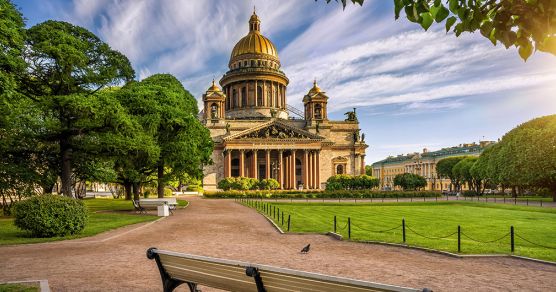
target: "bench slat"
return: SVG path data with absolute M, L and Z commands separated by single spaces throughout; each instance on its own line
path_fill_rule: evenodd
M 422 291 L 419 289 L 415 289 L 357 280 L 330 276 L 262 265 L 254 265 L 243 262 L 191 255 L 167 251 L 156 250 L 163 268 L 170 277 L 183 281 L 230 291 L 239 291 L 256 292 L 257 288 L 254 278 L 245 274 L 246 267 L 256 267 L 259 271 L 265 290 L 271 292 L 307 291 L 308 292 L 334 292 L 338 291 L 355 292 L 374 291 L 378 292 L 391 291 L 403 292 Z

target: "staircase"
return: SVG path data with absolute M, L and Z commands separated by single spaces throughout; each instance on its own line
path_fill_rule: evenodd
M 290 119 L 304 119 L 304 115 L 303 111 L 300 110 L 290 105 L 287 105 L 287 110 L 290 117 Z

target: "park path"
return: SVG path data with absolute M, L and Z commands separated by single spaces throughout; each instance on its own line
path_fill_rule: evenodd
M 437 291 L 548 291 L 556 287 L 556 266 L 509 258 L 472 258 L 460 259 L 416 250 L 335 240 L 323 235 L 280 235 L 269 222 L 254 210 L 240 205 L 230 200 L 209 200 L 189 197 L 190 204 L 187 208 L 176 211 L 174 215 L 134 230 L 137 226 L 128 227 L 84 239 L 51 243 L 0 247 L 0 282 L 35 279 L 48 279 L 52 291 L 161 291 L 160 278 L 154 262 L 146 259 L 145 250 L 151 247 L 201 255 L 231 259 L 384 283 L 418 288 L 427 287 Z M 299 251 L 306 243 L 311 243 L 311 253 L 302 256 Z

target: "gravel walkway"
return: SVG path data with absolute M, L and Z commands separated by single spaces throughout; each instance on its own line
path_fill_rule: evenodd
M 279 235 L 268 221 L 254 211 L 228 200 L 206 200 L 198 198 L 187 198 L 192 203 L 185 209 L 176 211 L 174 215 L 134 230 L 137 226 L 128 227 L 83 239 L 51 243 L 0 247 L 0 282 L 33 279 L 48 279 L 52 291 L 161 291 L 160 278 L 154 262 L 146 259 L 145 250 L 150 247 L 208 256 L 232 259 L 397 285 L 420 288 L 428 287 L 436 291 L 548 291 L 556 287 L 556 266 L 509 258 L 477 258 L 459 259 L 426 252 L 401 248 L 338 241 L 323 235 Z M 299 254 L 299 249 L 311 242 L 311 252 L 306 255 Z

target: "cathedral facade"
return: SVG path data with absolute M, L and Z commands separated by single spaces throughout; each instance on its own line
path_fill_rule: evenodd
M 324 189 L 326 181 L 330 176 L 337 174 L 359 175 L 365 173 L 365 150 L 367 146 L 361 133 L 355 110 L 346 113 L 347 119 L 339 121 L 329 120 L 327 106 L 329 98 L 324 91 L 319 88 L 316 81 L 303 98 L 304 110 L 298 110 L 288 105 L 286 93 L 289 80 L 281 70 L 280 61 L 276 48 L 271 41 L 260 33 L 260 19 L 254 12 L 249 21 L 249 33 L 238 42 L 233 49 L 228 66 L 229 70 L 220 80 L 220 87 L 213 83 L 203 96 L 204 107 L 201 113 L 202 122 L 209 130 L 215 146 L 212 158 L 213 164 L 204 166 L 203 187 L 208 190 L 217 189 L 218 182 L 227 177 L 275 178 L 283 189 Z

